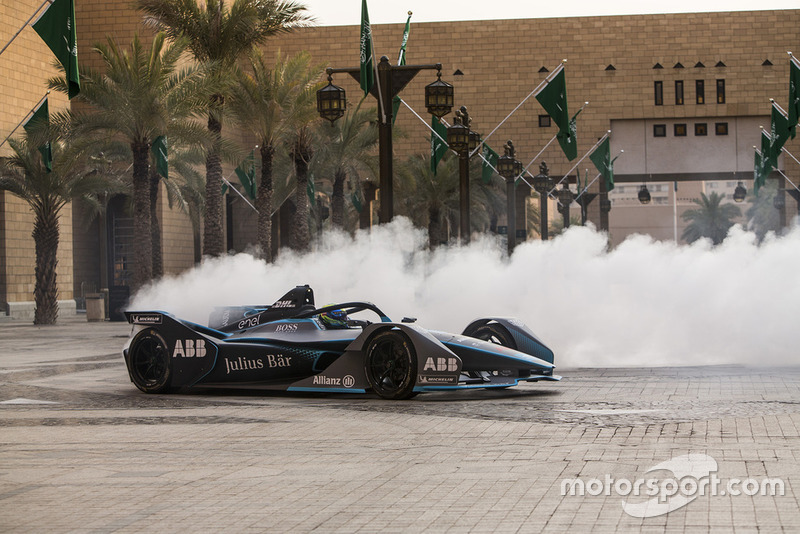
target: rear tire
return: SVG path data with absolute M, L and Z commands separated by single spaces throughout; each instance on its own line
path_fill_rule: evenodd
M 131 379 L 138 389 L 146 393 L 164 393 L 170 391 L 171 379 L 171 363 L 168 346 L 163 337 L 154 329 L 149 329 L 141 332 L 133 339 L 129 352 L 129 362 Z
M 399 400 L 411 398 L 414 394 L 413 389 L 415 385 L 418 366 L 416 352 L 409 338 L 401 332 L 396 330 L 388 330 L 375 335 L 369 342 L 366 350 L 365 369 L 368 382 L 375 393 L 384 399 Z

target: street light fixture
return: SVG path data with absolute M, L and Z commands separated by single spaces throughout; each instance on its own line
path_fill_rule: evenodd
M 539 174 L 533 177 L 533 188 L 540 196 L 540 234 L 542 240 L 548 240 L 548 193 L 555 187 L 553 178 L 549 176 L 549 171 L 546 162 L 542 162 L 539 167 Z
M 469 160 L 471 152 L 476 148 L 480 139 L 480 135 L 470 130 L 471 119 L 465 106 L 461 106 L 455 113 L 454 123 L 447 130 L 447 142 L 450 148 L 458 153 L 459 161 L 460 219 L 460 238 L 462 243 L 469 243 L 471 230 L 470 225 L 470 201 L 469 178 Z
M 740 203 L 744 201 L 746 197 L 747 190 L 746 189 L 740 180 L 734 191 L 733 199 L 736 203 Z
M 437 80 L 425 87 L 425 99 L 426 107 L 431 114 L 440 118 L 448 113 L 452 109 L 453 97 L 453 86 L 441 80 L 441 64 L 409 65 L 390 65 L 388 57 L 382 56 L 377 66 L 377 79 L 370 92 L 379 102 L 378 110 L 379 126 L 379 179 L 380 211 L 379 218 L 381 223 L 389 223 L 393 217 L 392 115 L 392 100 L 416 75 L 421 70 L 437 70 Z M 323 118 L 333 122 L 343 115 L 346 108 L 345 90 L 332 84 L 332 73 L 347 73 L 360 83 L 361 67 L 353 68 L 327 68 L 329 84 L 317 92 L 318 111 Z
M 560 210 L 563 217 L 563 228 L 565 229 L 569 228 L 570 224 L 569 216 L 570 210 L 570 206 L 575 196 L 569 188 L 568 180 L 561 184 L 563 185 L 556 193 L 560 206 Z
M 507 188 L 507 225 L 508 253 L 510 257 L 515 247 L 516 235 L 516 216 L 515 209 L 516 205 L 515 196 L 515 186 L 516 178 L 522 173 L 523 167 L 522 163 L 515 158 L 515 149 L 510 139 L 504 146 L 504 155 L 498 158 L 497 172 L 506 180 Z
M 640 189 L 638 193 L 638 199 L 641 204 L 649 204 L 651 201 L 651 195 L 645 184 L 643 184 Z

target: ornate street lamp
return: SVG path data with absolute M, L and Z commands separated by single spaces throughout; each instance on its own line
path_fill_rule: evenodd
M 337 119 L 343 116 L 346 110 L 346 93 L 344 89 L 333 84 L 331 69 L 328 69 L 328 85 L 324 87 L 317 92 L 317 110 L 321 117 L 330 121 L 332 125 Z
M 439 118 L 448 114 L 452 109 L 454 105 L 454 89 L 452 85 L 441 80 L 441 68 L 439 68 L 437 74 L 437 80 L 433 82 L 425 87 L 425 105 L 429 113 Z
M 555 187 L 553 178 L 549 176 L 549 171 L 546 162 L 542 162 L 539 167 L 539 174 L 533 177 L 533 188 L 540 196 L 540 234 L 542 240 L 548 240 L 548 193 Z
M 740 203 L 744 201 L 746 197 L 747 190 L 746 189 L 741 181 L 739 181 L 736 187 L 733 195 L 733 199 L 736 203 Z
M 455 113 L 454 123 L 447 130 L 447 141 L 450 148 L 458 153 L 459 159 L 460 221 L 460 238 L 463 243 L 468 243 L 470 239 L 470 202 L 469 179 L 469 160 L 471 152 L 478 146 L 480 135 L 470 130 L 471 119 L 465 106 L 461 106 Z
M 641 204 L 649 204 L 651 200 L 651 195 L 645 184 L 643 184 L 640 189 L 638 193 L 638 199 Z
M 416 75 L 421 70 L 437 69 L 437 81 L 426 86 L 425 93 L 426 106 L 430 113 L 440 118 L 448 113 L 452 109 L 453 95 L 453 86 L 441 80 L 441 64 L 413 65 L 391 65 L 387 56 L 382 56 L 377 66 L 377 79 L 370 92 L 378 100 L 379 168 L 380 223 L 389 223 L 393 217 L 392 113 L 392 100 Z M 360 83 L 361 67 L 352 68 L 328 68 L 329 85 L 319 90 L 317 94 L 319 112 L 322 117 L 333 122 L 344 114 L 345 106 L 344 102 L 345 94 L 343 89 L 333 86 L 331 75 L 335 73 L 347 73 Z
M 522 163 L 515 159 L 515 149 L 510 139 L 504 146 L 504 155 L 499 157 L 497 168 L 499 174 L 506 180 L 507 188 L 507 227 L 508 249 L 509 257 L 514 251 L 516 238 L 515 187 L 516 178 L 522 173 L 523 167 Z

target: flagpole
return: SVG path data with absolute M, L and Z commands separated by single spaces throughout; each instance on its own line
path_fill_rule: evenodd
M 256 213 L 259 213 L 257 209 L 238 191 L 238 189 L 233 186 L 225 177 L 221 177 L 222 181 L 238 194 Z
M 782 147 L 781 150 L 785 153 L 799 165 L 800 165 L 800 161 L 784 147 Z
M 38 102 L 13 129 L 0 145 L 1 148 L 20 126 L 32 115 L 36 112 L 41 105 L 47 98 L 50 92 L 49 89 L 46 93 Z
M 578 161 L 555 185 L 548 193 L 548 195 L 555 191 L 555 188 L 563 182 L 577 166 L 605 140 L 609 136 L 610 131 L 609 131 L 601 137 L 595 144 L 595 145 L 588 150 Z
M 22 26 L 12 37 L 10 41 L 0 50 L 0 56 L 7 49 L 16 38 L 25 28 L 38 13 L 45 4 L 54 2 L 52 0 L 45 0 L 34 12 L 31 16 Z
M 530 93 L 483 139 L 476 149 L 472 151 L 471 155 L 482 149 L 483 144 L 522 106 L 531 97 L 538 93 L 542 86 L 547 84 L 551 78 L 558 74 L 564 67 L 567 60 L 565 58 L 555 70 L 551 73 Z

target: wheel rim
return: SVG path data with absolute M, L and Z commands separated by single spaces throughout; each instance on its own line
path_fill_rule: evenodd
M 141 339 L 137 344 L 133 352 L 132 365 L 132 369 L 138 383 L 145 387 L 152 387 L 161 383 L 168 372 L 166 352 L 166 349 L 161 340 L 154 336 L 150 335 Z
M 402 341 L 395 339 L 386 339 L 374 344 L 370 354 L 370 373 L 374 380 L 375 387 L 385 394 L 392 394 L 404 388 L 410 374 L 410 362 L 407 349 Z

